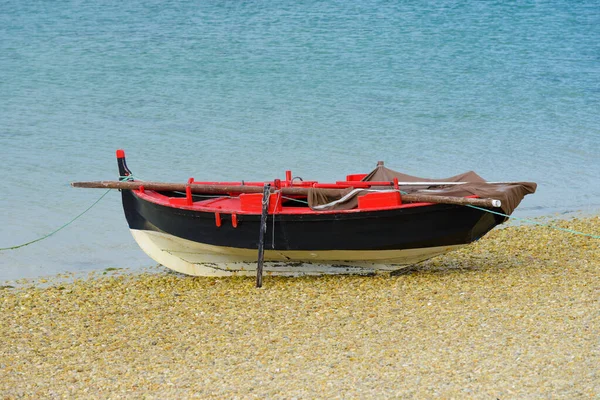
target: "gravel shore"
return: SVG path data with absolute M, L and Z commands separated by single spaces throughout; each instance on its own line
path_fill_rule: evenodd
M 398 275 L 282 278 L 265 277 L 263 289 L 255 289 L 253 278 L 198 278 L 163 272 L 157 274 L 123 275 L 111 271 L 107 276 L 45 286 L 0 289 L 0 398 L 435 398 L 531 399 L 548 398 L 600 398 L 600 240 L 539 227 L 514 226 L 495 230 L 479 242 L 460 251 L 438 257 Z M 600 217 L 555 222 L 562 227 L 600 235 Z

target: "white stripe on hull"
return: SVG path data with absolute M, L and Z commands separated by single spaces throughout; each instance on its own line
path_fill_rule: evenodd
M 265 250 L 264 272 L 269 275 L 283 275 L 288 276 L 334 274 L 366 274 L 385 271 L 392 271 L 459 248 L 465 245 L 446 246 L 403 250 L 375 250 L 371 251 L 349 250 L 285 251 Z M 185 274 L 199 276 L 217 276 L 256 275 L 257 250 L 208 245 L 191 241 L 160 232 L 131 229 L 131 233 L 138 244 L 151 258 L 168 268 Z

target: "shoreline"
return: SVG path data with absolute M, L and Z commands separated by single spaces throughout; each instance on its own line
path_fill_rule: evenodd
M 0 393 L 7 397 L 144 397 L 172 398 L 198 396 L 203 398 L 244 397 L 378 397 L 591 398 L 600 395 L 600 353 L 597 346 L 600 321 L 600 240 L 543 228 L 521 225 L 495 230 L 469 247 L 434 258 L 400 274 L 371 276 L 265 277 L 264 288 L 256 289 L 252 278 L 201 278 L 166 272 L 131 274 L 107 271 L 107 275 L 46 287 L 31 286 L 1 290 L 0 319 Z M 600 235 L 600 216 L 556 221 L 559 226 Z
M 59 283 L 64 282 L 68 282 L 79 279 L 92 279 L 102 275 L 136 275 L 148 272 L 153 273 L 170 272 L 170 270 L 160 265 L 156 265 L 155 262 L 148 257 L 148 263 L 134 268 L 114 267 L 100 267 L 96 269 L 81 269 L 67 270 L 53 274 L 44 274 L 41 272 L 33 276 L 23 277 L 15 277 L 7 279 L 0 279 L 0 290 L 8 286 L 17 287 L 24 287 L 34 285 L 47 286 L 53 282 Z M 562 223 L 563 221 L 583 219 L 588 219 L 596 217 L 600 217 L 600 209 L 585 211 L 579 210 L 558 212 L 548 215 L 516 217 L 510 219 L 502 225 L 497 226 L 494 230 L 505 229 L 510 227 L 523 226 L 528 226 L 535 228 L 537 227 L 525 220 L 535 221 L 539 223 L 553 225 Z M 144 252 L 135 244 L 135 249 L 141 253 Z M 479 240 L 486 240 L 489 234 Z M 537 226 L 540 229 L 546 229 L 542 226 Z M 563 232 L 564 234 L 569 235 L 569 233 Z

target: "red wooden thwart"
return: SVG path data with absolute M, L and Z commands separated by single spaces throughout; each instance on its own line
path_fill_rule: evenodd
M 240 203 L 240 207 L 241 211 L 248 212 L 262 212 L 262 203 L 263 193 L 243 193 L 239 195 Z M 269 213 L 281 212 L 282 208 L 282 201 L 277 199 L 279 193 L 271 193 L 269 200 Z
M 397 206 L 402 204 L 400 192 L 385 192 L 383 193 L 371 193 L 358 197 L 358 209 L 374 209 Z

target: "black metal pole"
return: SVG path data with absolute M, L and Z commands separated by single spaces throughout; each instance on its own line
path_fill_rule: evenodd
M 256 287 L 258 288 L 262 287 L 263 268 L 264 252 L 264 239 L 267 227 L 267 219 L 269 206 L 270 192 L 270 183 L 265 183 L 263 192 L 262 209 L 260 228 L 259 235 L 258 253 L 257 272 Z

